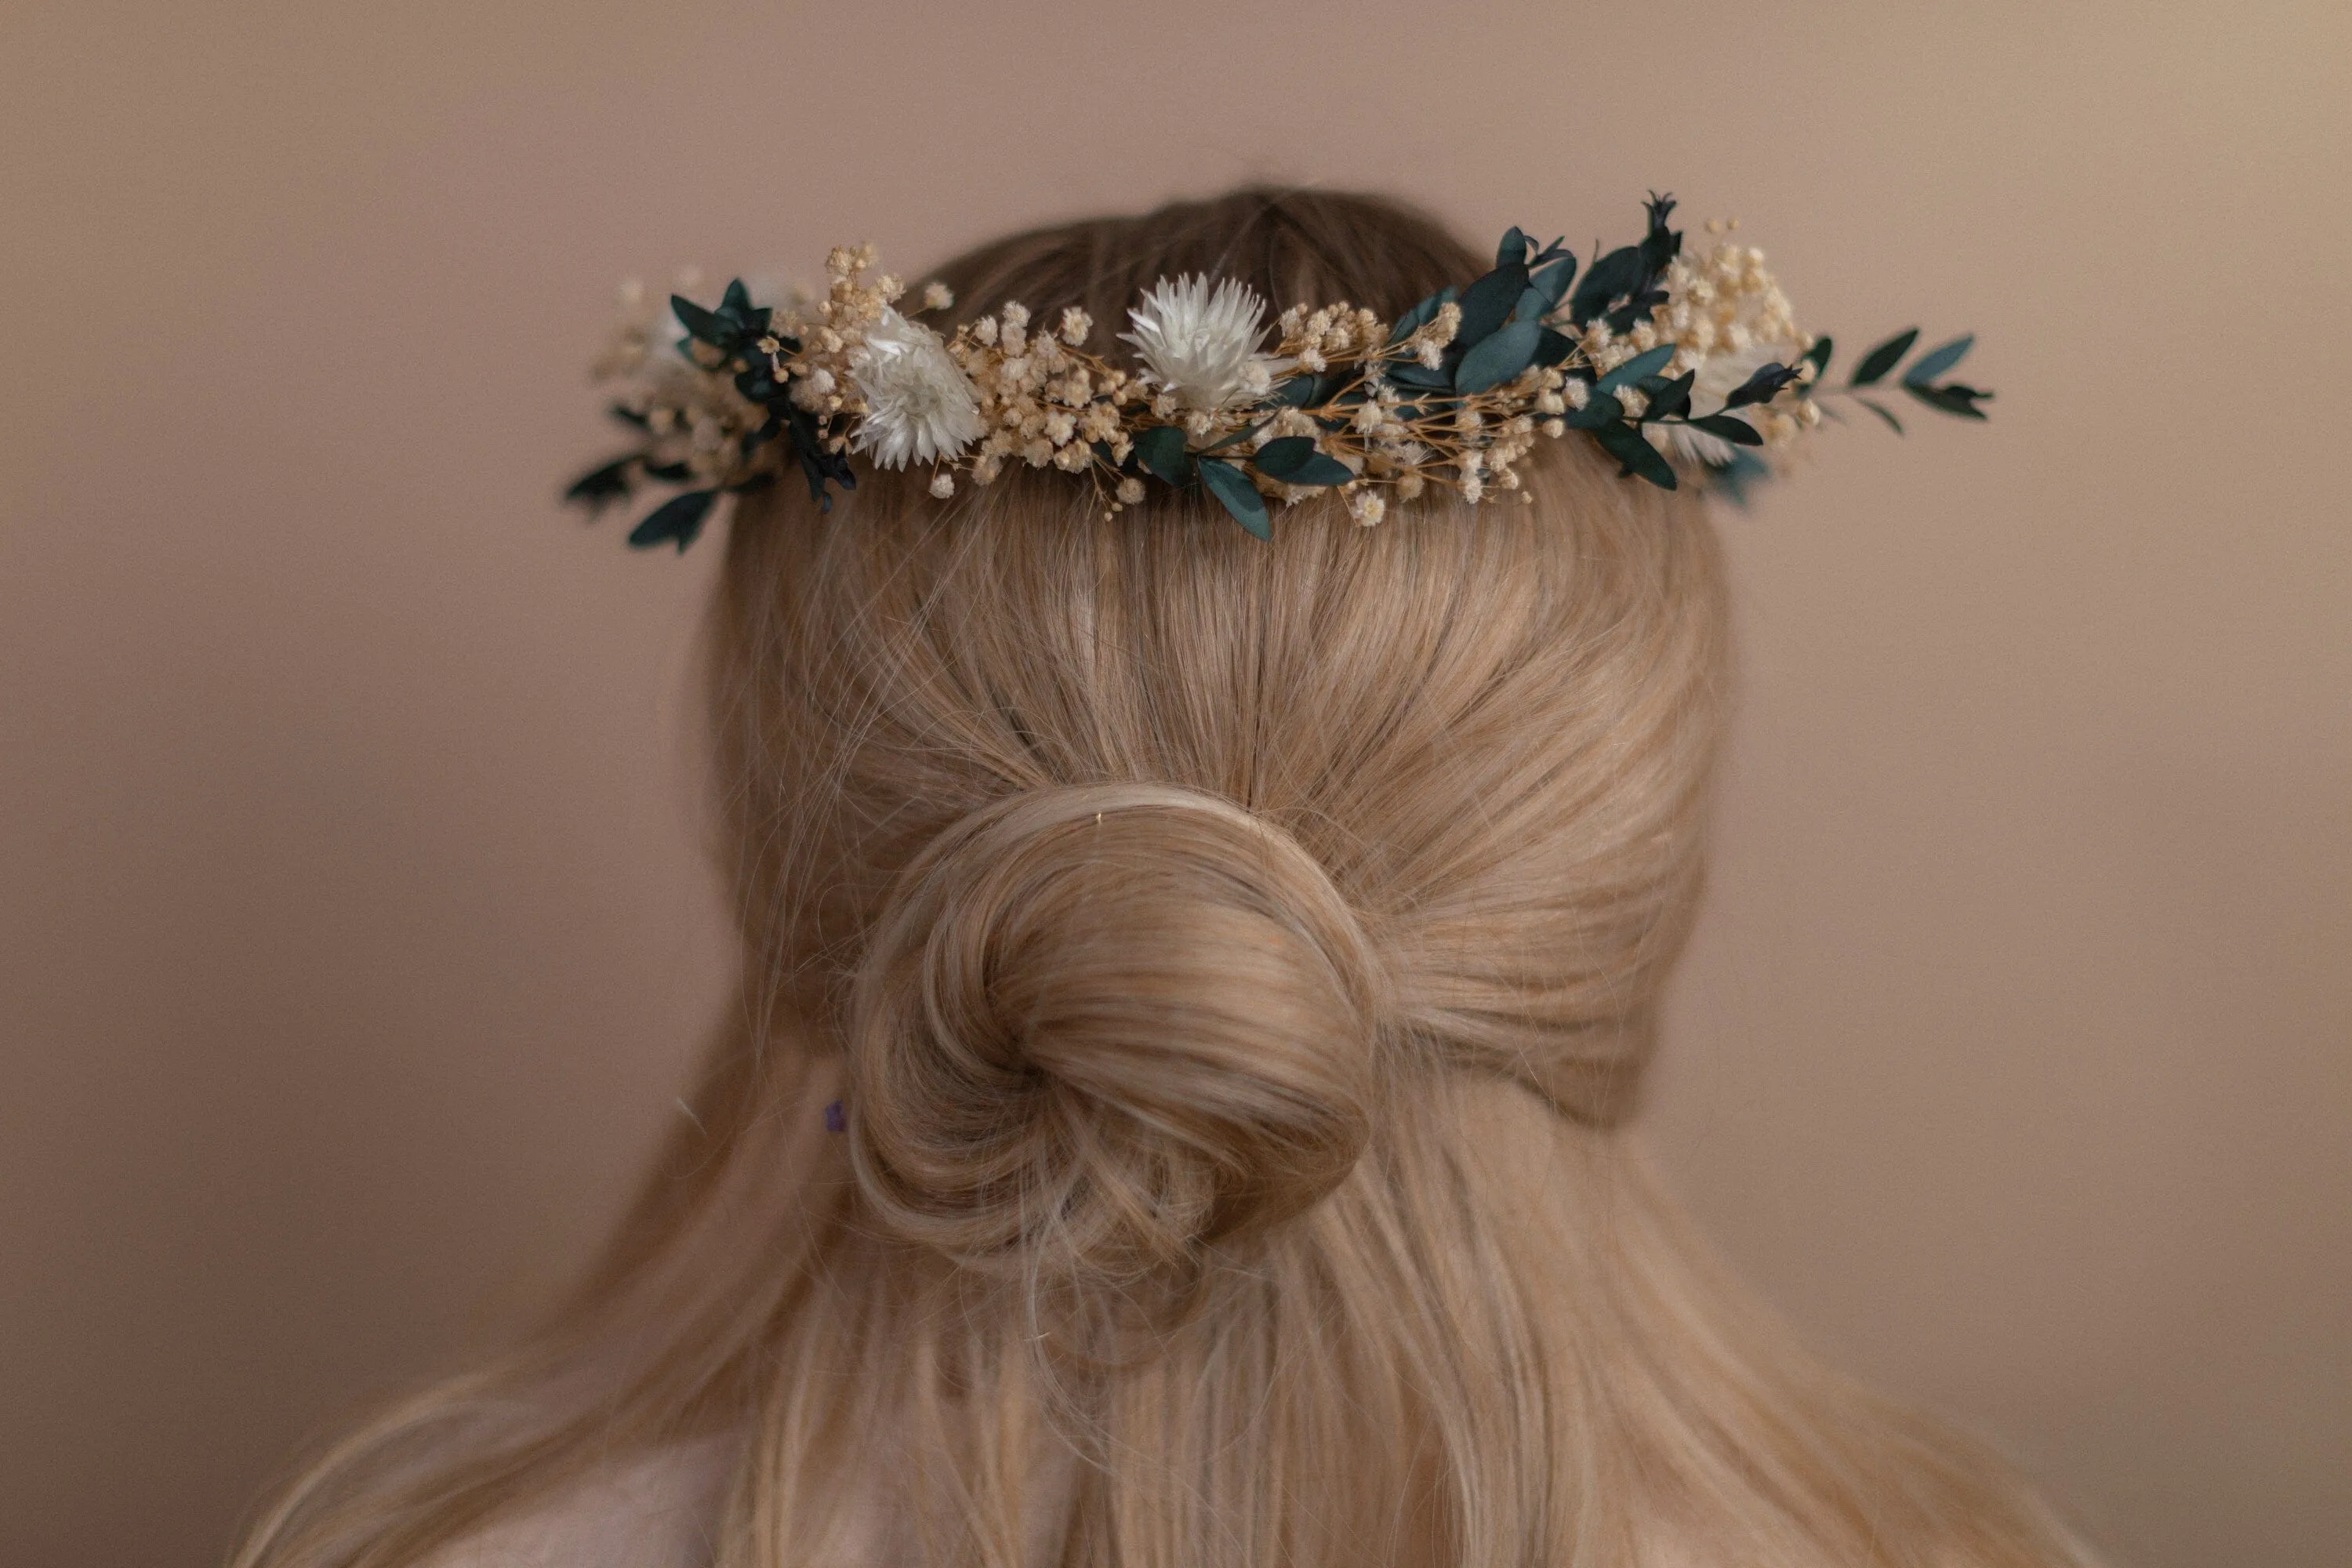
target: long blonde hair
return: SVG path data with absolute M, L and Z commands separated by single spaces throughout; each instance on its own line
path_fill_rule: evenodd
M 1705 513 L 1561 443 L 1504 505 L 1426 500 L 1370 529 L 1322 504 L 1285 512 L 1264 544 L 1194 497 L 1108 518 L 1064 476 L 1019 473 L 942 505 L 901 476 L 874 475 L 826 516 L 782 489 L 745 504 L 733 521 L 709 644 L 719 819 L 742 936 L 742 986 L 694 1107 L 579 1300 L 518 1351 L 350 1437 L 278 1500 L 236 1561 L 245 1568 L 392 1568 L 530 1502 L 616 1455 L 715 1433 L 733 1458 L 716 1558 L 729 1568 L 924 1563 L 980 1568 L 1635 1564 L 2054 1564 L 2080 1558 L 2017 1481 L 1973 1445 L 1880 1403 L 1816 1364 L 1718 1271 L 1626 1142 L 1659 991 L 1692 916 L 1727 664 L 1723 567 Z M 1107 335 L 1139 286 L 1188 270 L 1242 277 L 1275 300 L 1347 299 L 1390 313 L 1479 265 L 1427 219 L 1362 196 L 1244 190 L 1221 199 L 1014 237 L 943 269 L 966 306 L 1084 307 Z

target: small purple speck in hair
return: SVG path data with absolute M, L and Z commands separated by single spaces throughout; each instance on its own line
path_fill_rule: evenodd
M 835 1100 L 825 1106 L 824 1113 L 824 1129 L 830 1133 L 840 1133 L 845 1131 L 847 1123 L 845 1106 L 843 1100 Z

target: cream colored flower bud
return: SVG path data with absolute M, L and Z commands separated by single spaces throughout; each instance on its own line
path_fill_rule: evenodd
M 949 499 L 954 494 L 955 485 L 952 474 L 944 468 L 935 472 L 929 488 L 932 498 L 942 500 Z
M 1140 480 L 1131 476 L 1121 479 L 1117 487 L 1116 499 L 1124 505 L 1139 504 L 1144 498 L 1144 486 Z

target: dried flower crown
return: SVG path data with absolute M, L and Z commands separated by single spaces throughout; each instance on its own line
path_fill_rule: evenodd
M 1152 484 L 1204 489 L 1254 535 L 1271 537 L 1270 509 L 1335 490 L 1365 525 L 1437 485 L 1474 503 L 1520 489 L 1519 464 L 1539 440 L 1582 431 L 1633 476 L 1671 490 L 1680 469 L 1703 474 L 1735 498 L 1824 413 L 1825 399 L 1850 398 L 1901 433 L 1895 414 L 1872 394 L 1916 344 L 1916 328 L 1870 350 L 1842 388 L 1826 386 L 1832 341 L 1801 331 L 1760 252 L 1729 237 L 1737 224 L 1709 223 L 1705 248 L 1685 258 L 1671 197 L 1651 196 L 1644 239 L 1601 257 L 1579 279 L 1575 256 L 1510 228 L 1491 272 L 1424 300 L 1393 322 L 1344 303 L 1285 309 L 1269 350 L 1265 302 L 1235 279 L 1162 279 L 1129 311 L 1137 370 L 1085 352 L 1095 324 L 1075 307 L 1047 324 L 1013 301 L 945 335 L 913 318 L 952 306 L 946 288 L 929 284 L 916 310 L 900 312 L 901 281 L 877 271 L 872 246 L 832 251 L 827 296 L 784 310 L 753 303 L 740 279 L 709 310 L 679 295 L 650 310 L 641 287 L 624 289 L 624 318 L 595 376 L 619 387 L 610 412 L 638 433 L 636 448 L 583 475 L 566 494 L 595 514 L 646 481 L 685 487 L 635 526 L 632 545 L 690 544 L 722 494 L 758 489 L 796 468 L 823 508 L 833 485 L 854 489 L 853 455 L 882 468 L 929 467 L 933 496 L 951 497 L 959 472 L 984 486 L 1014 462 L 1087 478 L 1107 513 L 1140 502 Z M 1942 379 L 1972 346 L 1966 335 L 1917 356 L 1896 384 L 1925 406 L 1978 420 L 1990 393 Z

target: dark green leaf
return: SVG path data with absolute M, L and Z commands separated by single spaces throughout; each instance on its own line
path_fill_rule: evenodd
M 1503 266 L 1474 281 L 1461 297 L 1462 318 L 1452 346 L 1458 352 L 1466 352 L 1496 330 L 1509 315 L 1528 285 L 1528 271 L 1523 264 L 1515 263 Z
M 1696 375 L 1694 371 L 1644 391 L 1648 400 L 1643 416 L 1645 420 L 1671 418 L 1687 410 Z
M 1814 371 L 1816 383 L 1825 376 L 1832 352 L 1832 340 L 1825 335 L 1819 338 L 1803 357 L 1803 361 L 1811 364 Z
M 1303 407 L 1314 405 L 1319 377 L 1310 374 L 1299 374 L 1287 378 L 1276 386 L 1272 399 L 1274 404 L 1284 406 Z
M 1956 366 L 1966 355 L 1973 344 L 1973 334 L 1966 334 L 1927 353 L 1906 371 L 1903 379 L 1907 385 L 1930 385 L 1937 378 Z
M 641 430 L 650 430 L 650 421 L 646 416 L 616 402 L 608 407 L 607 412 L 610 416 Z
M 677 320 L 693 338 L 724 350 L 731 350 L 737 341 L 738 331 L 714 313 L 675 293 L 671 298 L 671 307 Z
M 1272 439 L 1257 451 L 1254 459 L 1255 467 L 1269 478 L 1286 480 L 1317 454 L 1317 443 L 1311 436 L 1295 436 Z
M 1180 426 L 1160 426 L 1139 432 L 1134 438 L 1135 452 L 1146 468 L 1171 485 L 1182 486 L 1190 477 L 1191 460 L 1185 452 L 1185 434 Z
M 1668 221 L 1676 204 L 1671 195 L 1661 195 L 1652 192 L 1647 200 L 1647 231 L 1641 246 L 1642 257 L 1646 268 L 1645 281 L 1656 279 L 1680 252 L 1682 236 L 1669 226 Z
M 1426 297 L 1398 319 L 1392 327 L 1390 342 L 1393 344 L 1402 342 L 1434 318 L 1444 304 L 1454 302 L 1460 291 L 1452 285 L 1444 289 Z
M 1622 406 L 1615 397 L 1605 392 L 1596 392 L 1591 395 L 1584 408 L 1571 410 L 1563 416 L 1565 424 L 1570 428 L 1596 430 L 1617 422 L 1622 417 Z
M 1574 290 L 1570 305 L 1570 319 L 1580 327 L 1585 325 L 1618 298 L 1641 291 L 1649 275 L 1640 248 L 1629 246 L 1609 253 L 1595 262 Z
M 1253 458 L 1254 466 L 1265 477 L 1296 485 L 1326 486 L 1346 483 L 1356 476 L 1341 463 L 1318 451 L 1313 437 L 1287 437 L 1270 441 Z
M 1902 423 L 1891 411 L 1874 400 L 1867 398 L 1856 398 L 1858 402 L 1885 422 L 1898 436 L 1904 433 Z
M 1548 368 L 1561 364 L 1575 352 L 1576 341 L 1548 327 L 1538 332 L 1537 347 L 1531 360 L 1532 364 Z
M 1761 366 L 1745 382 L 1727 397 L 1724 407 L 1727 410 L 1769 401 L 1795 378 L 1796 371 L 1775 362 Z
M 1483 392 L 1516 377 L 1528 368 L 1544 331 L 1536 320 L 1512 321 L 1468 350 L 1456 368 L 1454 384 L 1455 392 L 1465 395 Z
M 1762 437 L 1748 422 L 1728 415 L 1719 414 L 1688 419 L 1690 426 L 1739 446 L 1750 447 L 1762 445 Z
M 633 488 L 633 470 L 640 460 L 635 454 L 605 464 L 582 476 L 566 489 L 563 499 L 566 502 L 583 505 L 593 517 L 601 513 L 606 506 L 629 495 Z
M 1564 254 L 1531 275 L 1531 286 L 1542 291 L 1554 310 L 1559 306 L 1575 275 L 1578 264 L 1574 255 Z
M 1516 264 L 1525 265 L 1533 241 L 1520 229 L 1515 225 L 1509 228 L 1498 246 L 1496 259 L 1496 268 Z
M 1913 328 L 1900 333 L 1872 349 L 1856 367 L 1849 384 L 1856 387 L 1874 384 L 1883 378 L 1908 352 L 1917 338 L 1918 329 Z
M 1935 386 L 1916 384 L 1906 381 L 1902 389 L 1920 402 L 1946 413 L 1981 421 L 1988 416 L 1975 405 L 1978 401 L 1990 398 L 1991 393 L 1956 384 Z
M 1743 510 L 1748 504 L 1750 489 L 1756 483 L 1769 479 L 1771 470 L 1765 462 L 1747 451 L 1733 453 L 1730 462 L 1709 469 L 1717 491 Z
M 666 483 L 681 483 L 693 476 L 689 465 L 678 462 L 657 465 L 647 462 L 645 467 L 645 472 L 647 478 Z
M 1663 370 L 1675 354 L 1676 344 L 1662 344 L 1626 362 L 1595 382 L 1596 391 L 1610 392 L 1631 385 Z
M 1203 452 L 1218 452 L 1233 447 L 1247 439 L 1264 426 L 1265 420 L 1244 426 L 1203 448 Z
M 1620 422 L 1605 425 L 1593 432 L 1602 447 L 1621 462 L 1621 475 L 1636 475 L 1664 489 L 1677 489 L 1677 479 L 1670 464 L 1648 441 L 1635 426 Z
M 628 544 L 641 550 L 673 542 L 681 553 L 698 534 L 719 493 L 713 489 L 688 492 L 671 499 L 641 521 L 628 537 Z
M 1387 364 L 1384 373 L 1390 381 L 1401 385 L 1435 390 L 1449 389 L 1453 382 L 1444 371 L 1431 368 L 1415 362 L 1408 361 Z
M 1355 473 L 1335 458 L 1318 454 L 1286 481 L 1293 485 L 1328 487 L 1345 484 L 1356 478 Z
M 1265 501 L 1249 479 L 1234 465 L 1221 459 L 1204 459 L 1197 464 L 1201 478 L 1208 489 L 1247 531 L 1263 540 L 1271 540 L 1271 526 Z

